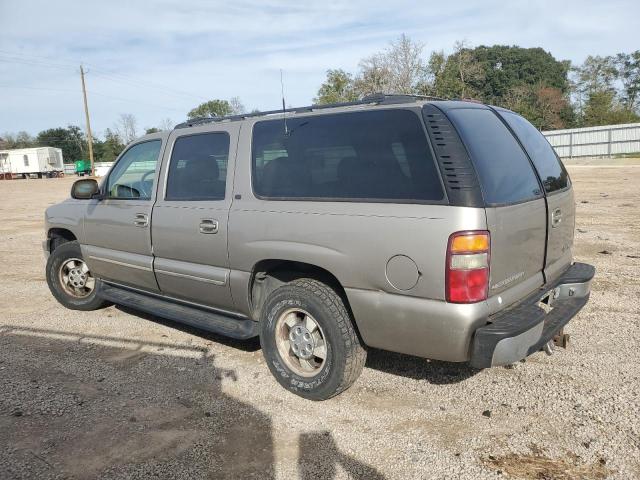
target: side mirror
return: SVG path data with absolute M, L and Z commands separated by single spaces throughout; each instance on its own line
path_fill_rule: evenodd
M 94 195 L 99 194 L 100 191 L 98 183 L 95 179 L 81 179 L 74 182 L 71 191 L 71 197 L 75 199 L 84 199 L 82 200 L 90 199 L 94 197 Z

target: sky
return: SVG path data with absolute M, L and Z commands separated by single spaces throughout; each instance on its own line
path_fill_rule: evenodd
M 169 120 L 179 124 L 190 109 L 209 99 L 239 97 L 247 109 L 277 109 L 281 104 L 280 68 L 284 73 L 284 87 L 287 106 L 310 105 L 329 68 L 342 68 L 355 73 L 359 60 L 381 50 L 403 33 L 424 45 L 425 58 L 433 50 L 451 51 L 455 40 L 466 40 L 471 46 L 501 44 L 543 48 L 559 59 L 580 63 L 589 55 L 607 55 L 640 49 L 640 3 L 636 0 L 474 1 L 458 0 L 454 2 L 408 1 L 378 2 L 371 0 L 334 1 L 240 0 L 221 2 L 210 0 L 167 1 L 120 0 L 75 2 L 65 1 L 0 0 L 0 133 L 26 131 L 34 135 L 44 129 L 72 124 L 85 127 L 79 69 L 81 62 L 85 67 L 92 131 L 102 137 L 106 128 L 112 128 L 121 114 L 134 114 L 140 132 Z

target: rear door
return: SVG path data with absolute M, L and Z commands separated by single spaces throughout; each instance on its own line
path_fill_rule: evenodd
M 536 175 L 525 153 L 509 130 L 496 114 L 488 108 L 474 105 L 468 107 L 450 108 L 445 112 L 454 125 L 466 147 L 478 176 L 486 206 L 487 222 L 491 239 L 490 280 L 489 297 L 499 294 L 513 287 L 519 286 L 517 295 L 507 298 L 507 303 L 533 290 L 544 282 L 542 273 L 545 261 L 546 227 L 546 207 L 544 197 Z
M 152 231 L 155 275 L 161 292 L 169 296 L 228 311 L 234 307 L 229 286 L 229 263 L 227 247 L 229 210 L 231 203 L 233 161 L 240 127 L 239 123 L 228 124 L 188 130 L 184 129 L 174 130 L 169 139 L 170 152 L 160 180 L 164 187 L 159 194 L 153 210 Z
M 575 219 L 575 206 L 573 192 L 567 172 L 551 146 L 543 135 L 523 117 L 507 110 L 499 110 L 499 113 L 520 140 L 537 171 L 544 188 L 548 204 L 547 245 L 545 268 L 546 281 L 551 281 L 558 277 L 571 262 Z

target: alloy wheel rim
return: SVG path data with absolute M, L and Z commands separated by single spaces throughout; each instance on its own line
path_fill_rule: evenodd
M 323 367 L 327 358 L 327 344 L 325 335 L 318 322 L 307 311 L 297 308 L 292 308 L 284 311 L 278 318 L 275 329 L 277 350 L 280 356 L 289 369 L 298 375 L 304 377 L 314 377 Z
M 83 298 L 89 296 L 93 291 L 95 287 L 95 279 L 91 274 L 89 268 L 83 260 L 78 258 L 70 258 L 63 262 L 59 270 L 59 277 L 60 283 L 66 293 L 71 296 L 77 298 Z

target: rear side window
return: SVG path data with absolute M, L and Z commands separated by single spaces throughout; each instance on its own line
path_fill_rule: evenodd
M 493 205 L 516 203 L 533 199 L 542 195 L 537 179 L 529 161 L 521 147 L 508 129 L 491 110 L 475 108 L 462 108 L 448 111 L 447 115 L 457 128 L 470 155 L 479 177 L 485 202 Z
M 549 193 L 566 188 L 569 184 L 569 180 L 567 172 L 562 164 L 557 157 L 552 147 L 546 139 L 534 126 L 521 116 L 514 113 L 501 111 L 500 114 L 512 129 L 524 146 L 541 178 L 546 192 Z
M 254 126 L 252 155 L 254 192 L 260 197 L 278 199 L 301 198 L 331 200 L 347 199 L 381 201 L 441 201 L 444 197 L 442 186 L 429 148 L 420 117 L 410 110 L 383 110 L 286 119 L 286 132 L 283 120 L 258 121 Z
M 177 138 L 174 144 L 169 166 L 165 200 L 191 200 L 195 201 L 212 200 L 221 200 L 225 198 L 226 177 L 229 149 L 229 135 L 225 133 L 208 133 L 204 134 L 190 135 Z

